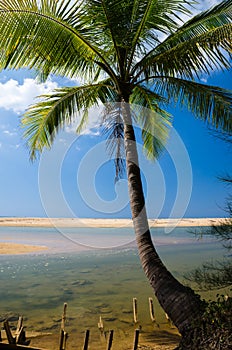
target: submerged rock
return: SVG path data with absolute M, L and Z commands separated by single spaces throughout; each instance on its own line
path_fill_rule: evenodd
M 134 312 L 130 309 L 123 309 L 122 312 L 124 314 L 131 314 Z
M 11 313 L 12 312 L 8 313 L 2 314 L 0 316 L 0 322 L 5 322 L 3 321 L 8 320 L 10 322 L 17 322 L 19 318 L 19 314 L 14 314 L 13 312 Z M 25 321 L 25 318 L 24 319 Z
M 93 284 L 94 283 L 88 280 L 82 279 L 84 280 L 80 279 L 82 280 L 77 280 L 71 283 L 71 285 L 76 286 L 84 286 Z
M 105 314 L 111 313 L 112 311 L 113 310 L 109 307 L 103 307 L 99 309 L 100 313 Z
M 112 322 L 117 320 L 117 318 L 115 317 L 106 317 L 108 318 L 104 317 L 104 321 L 108 322 Z

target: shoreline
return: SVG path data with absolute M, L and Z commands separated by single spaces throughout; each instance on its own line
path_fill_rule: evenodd
M 14 227 L 73 227 L 79 227 L 108 228 L 133 227 L 132 220 L 130 219 L 116 219 L 82 218 L 62 218 L 30 217 L 2 217 L 0 220 L 0 227 L 5 227 L 9 226 Z M 225 218 L 184 218 L 180 219 L 170 218 L 165 219 L 149 219 L 149 224 L 151 228 L 160 227 L 180 227 L 203 226 L 207 226 L 216 225 L 220 224 L 222 220 L 225 220 Z
M 18 217 L 8 217 L 4 218 L 0 218 L 0 227 L 35 227 L 48 228 L 52 227 L 59 228 L 79 228 L 83 227 L 98 228 L 133 228 L 132 220 L 128 219 L 94 219 L 88 218 L 84 219 L 76 218 L 34 218 L 30 217 L 26 218 Z M 164 227 L 168 228 L 183 227 L 196 227 L 211 226 L 212 224 L 217 225 L 225 218 L 185 218 L 183 219 L 150 219 L 149 224 L 151 228 L 160 228 Z M 2 243 L 0 240 L 0 255 L 12 255 L 29 254 L 38 252 L 48 251 L 50 247 L 43 245 L 34 245 L 11 242 L 4 240 Z

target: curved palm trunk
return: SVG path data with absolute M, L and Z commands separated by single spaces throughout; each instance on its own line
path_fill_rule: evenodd
M 201 315 L 200 307 L 202 303 L 199 296 L 194 293 L 190 288 L 184 286 L 174 278 L 174 277 L 165 267 L 156 251 L 151 238 L 146 211 L 140 171 L 138 161 L 138 157 L 133 126 L 130 114 L 130 108 L 128 104 L 124 104 L 124 111 L 123 115 L 124 127 L 124 134 L 129 192 L 133 223 L 136 236 L 138 251 L 142 266 L 160 304 L 178 329 L 182 336 L 192 321 Z

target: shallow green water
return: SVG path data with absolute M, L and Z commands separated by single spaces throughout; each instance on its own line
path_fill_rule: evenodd
M 79 330 L 83 331 L 88 328 L 97 328 L 97 324 L 101 315 L 105 329 L 116 329 L 125 333 L 127 329 L 133 328 L 132 298 L 136 296 L 138 303 L 138 313 L 139 323 L 144 330 L 153 327 L 150 320 L 148 300 L 153 294 L 141 268 L 136 248 L 107 250 L 76 251 L 61 249 L 57 249 L 57 240 L 55 253 L 45 253 L 34 255 L 12 256 L 0 256 L 0 276 L 1 280 L 0 317 L 2 321 L 8 316 L 12 321 L 19 315 L 23 315 L 26 321 L 27 328 L 39 331 L 55 331 L 59 330 L 64 301 L 68 303 L 68 314 L 67 326 L 73 331 Z M 183 236 L 187 238 L 185 230 L 179 230 L 172 237 L 172 244 L 163 243 L 156 248 L 168 268 L 178 279 L 182 280 L 182 274 L 198 266 L 203 262 L 223 256 L 224 251 L 218 243 L 207 242 L 203 243 L 183 240 Z M 165 315 L 154 298 L 155 313 L 157 318 L 157 322 L 162 326 L 168 324 Z M 7 232 L 4 231 L 5 239 Z M 42 242 L 42 232 L 40 238 Z

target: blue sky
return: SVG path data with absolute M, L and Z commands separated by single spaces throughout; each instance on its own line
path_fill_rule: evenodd
M 49 216 L 60 217 L 64 216 L 83 217 L 130 217 L 130 209 L 128 204 L 127 183 L 125 178 L 115 185 L 114 178 L 114 168 L 105 151 L 105 141 L 96 128 L 87 127 L 83 135 L 77 137 L 73 132 L 74 128 L 70 127 L 59 134 L 52 150 L 45 151 L 41 159 L 31 163 L 29 159 L 29 153 L 22 135 L 22 130 L 20 126 L 20 117 L 27 106 L 32 103 L 35 96 L 45 93 L 56 87 L 72 83 L 65 80 L 51 78 L 44 84 L 37 84 L 32 72 L 25 71 L 4 71 L 0 73 L 0 211 L 0 216 Z M 212 136 L 204 123 L 194 118 L 190 113 L 185 110 L 169 109 L 174 117 L 173 129 L 166 150 L 157 162 L 153 164 L 144 158 L 139 141 L 138 145 L 145 192 L 148 204 L 148 212 L 150 217 L 167 217 L 174 216 L 197 217 L 214 217 L 226 215 L 223 209 L 228 192 L 228 188 L 216 178 L 220 175 L 231 171 L 231 151 L 225 143 Z M 229 72 L 214 72 L 211 77 L 207 79 L 207 83 L 231 89 L 231 71 Z M 92 111 L 91 116 L 95 117 L 98 111 Z M 206 81 L 206 77 L 202 77 L 202 81 Z

